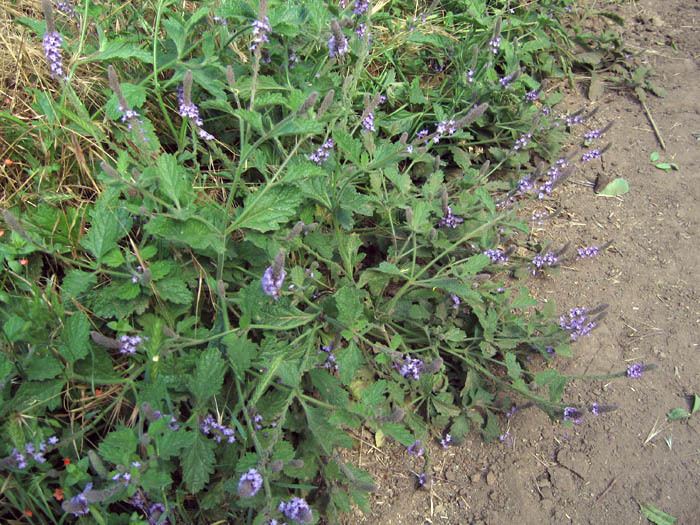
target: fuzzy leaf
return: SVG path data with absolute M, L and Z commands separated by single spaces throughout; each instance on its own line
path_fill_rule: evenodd
M 129 428 L 121 428 L 108 434 L 100 444 L 98 448 L 100 456 L 105 460 L 115 464 L 128 465 L 132 457 L 136 452 L 138 440 L 133 430 Z
M 183 478 L 188 490 L 192 493 L 196 493 L 202 490 L 209 480 L 211 474 L 214 470 L 214 464 L 215 458 L 213 449 L 215 444 L 197 431 L 190 433 L 188 446 L 186 446 L 182 457 Z
M 62 343 L 59 347 L 60 353 L 70 364 L 84 357 L 88 354 L 90 347 L 89 339 L 90 325 L 89 320 L 83 312 L 79 311 L 70 316 L 66 321 L 61 337 Z
M 203 405 L 212 397 L 218 393 L 222 385 L 226 369 L 224 360 L 221 356 L 220 351 L 215 347 L 210 347 L 198 358 L 196 368 L 193 376 L 189 382 L 189 387 L 199 406 Z
M 629 184 L 626 179 L 622 178 L 616 178 L 616 179 L 607 184 L 603 190 L 597 194 L 601 196 L 612 197 L 620 196 L 629 192 Z
M 291 186 L 276 186 L 261 194 L 262 189 L 248 197 L 244 206 L 234 221 L 235 226 L 240 229 L 245 228 L 252 229 L 262 232 L 276 230 L 283 224 L 289 221 L 297 215 L 296 210 L 302 199 L 299 190 Z

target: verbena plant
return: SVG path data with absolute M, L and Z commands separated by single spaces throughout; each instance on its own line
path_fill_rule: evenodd
M 515 235 L 528 229 L 513 209 L 535 183 L 545 197 L 559 179 L 560 164 L 530 176 L 534 158 L 555 160 L 567 126 L 551 109 L 559 95 L 540 93 L 540 78 L 565 75 L 567 38 L 558 19 L 569 2 L 452 1 L 425 7 L 403 2 L 333 4 L 314 0 L 252 5 L 237 1 L 201 2 L 188 11 L 172 1 L 101 4 L 86 1 L 72 9 L 64 2 L 59 15 L 46 6 L 45 21 L 22 19 L 44 42 L 55 94 L 34 91 L 35 109 L 45 117 L 30 127 L 17 119 L 3 119 L 6 135 L 27 152 L 22 203 L 3 211 L 1 314 L 4 347 L 0 364 L 5 520 L 25 514 L 42 523 L 77 519 L 86 523 L 311 523 L 367 504 L 372 478 L 337 455 L 362 425 L 407 446 L 433 438 L 458 444 L 471 428 L 490 440 L 500 436 L 499 415 L 512 410 L 514 401 L 536 404 L 555 418 L 576 419 L 583 412 L 559 402 L 568 378 L 541 363 L 569 352 L 568 342 L 597 322 L 596 311 L 575 313 L 557 325 L 552 302 L 541 309 L 513 273 L 536 274 L 562 260 L 559 251 L 513 252 Z M 84 181 L 82 198 L 51 194 L 62 143 L 77 139 L 91 145 L 87 158 L 78 159 Z M 106 79 L 87 100 L 72 85 L 86 71 Z

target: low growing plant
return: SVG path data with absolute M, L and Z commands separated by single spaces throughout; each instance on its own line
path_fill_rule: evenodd
M 442 439 L 443 445 L 458 444 L 471 429 L 490 441 L 500 436 L 499 415 L 513 411 L 514 402 L 535 404 L 557 419 L 578 420 L 586 407 L 566 407 L 560 400 L 568 378 L 546 365 L 554 354 L 569 355 L 569 342 L 595 328 L 605 308 L 572 311 L 557 324 L 552 302 L 542 308 L 512 275 L 538 275 L 561 263 L 566 250 L 516 246 L 515 235 L 528 229 L 514 211 L 530 189 L 545 199 L 568 172 L 567 160 L 533 170 L 533 158 L 555 161 L 567 127 L 581 116 L 558 116 L 551 107 L 560 96 L 541 92 L 540 78 L 561 75 L 557 51 L 568 43 L 559 19 L 568 1 L 544 1 L 517 8 L 500 1 L 443 2 L 425 10 L 407 2 L 261 2 L 202 2 L 193 10 L 166 0 L 114 6 L 86 1 L 56 15 L 47 2 L 45 21 L 21 19 L 43 39 L 56 95 L 35 91 L 35 107 L 45 118 L 31 129 L 17 119 L 3 121 L 8 135 L 29 151 L 38 151 L 29 138 L 39 136 L 44 154 L 25 158 L 26 173 L 57 161 L 63 140 L 94 144 L 83 164 L 98 193 L 87 184 L 68 202 L 50 196 L 51 178 L 29 176 L 22 199 L 3 212 L 1 314 L 5 350 L 0 356 L 0 382 L 7 520 L 29 511 L 36 522 L 145 523 L 312 523 L 367 504 L 372 478 L 337 455 L 362 426 L 416 449 L 415 440 Z M 72 83 L 86 69 L 107 80 L 92 99 L 80 99 Z M 578 253 L 583 258 L 599 253 L 589 246 Z

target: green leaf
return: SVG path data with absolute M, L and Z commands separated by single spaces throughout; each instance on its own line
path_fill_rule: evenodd
M 60 353 L 70 364 L 84 357 L 88 354 L 90 347 L 89 339 L 90 325 L 88 318 L 81 310 L 71 315 L 66 321 L 61 336 L 61 344 L 59 348 Z
M 323 408 L 318 408 L 305 404 L 304 408 L 306 415 L 308 426 L 317 443 L 326 454 L 330 454 L 333 449 L 338 446 L 348 448 L 352 448 L 352 439 L 342 430 L 330 424 L 329 420 L 331 413 Z
M 403 425 L 398 423 L 386 423 L 381 426 L 382 433 L 383 432 L 404 446 L 409 446 L 414 443 L 415 439 L 414 435 Z
M 535 384 L 543 386 L 548 385 L 550 401 L 554 402 L 558 402 L 568 381 L 568 378 L 557 371 L 552 369 L 542 371 L 535 373 Z
M 146 100 L 147 96 L 146 88 L 144 86 L 123 82 L 125 83 L 120 83 L 121 88 L 125 99 L 132 109 L 142 107 Z M 105 113 L 107 117 L 113 120 L 117 120 L 121 118 L 123 113 L 119 108 L 119 101 L 116 94 L 112 94 L 105 106 Z
M 656 162 L 660 159 L 660 155 L 659 152 L 655 151 L 653 151 L 650 155 L 650 160 L 652 163 Z
M 182 459 L 183 478 L 187 488 L 192 493 L 196 493 L 202 490 L 209 480 L 211 474 L 214 470 L 215 455 L 213 450 L 214 446 L 214 442 L 208 439 L 199 432 L 191 432 L 189 435 L 189 441 L 188 445 L 185 449 Z
M 192 303 L 192 293 L 187 286 L 184 280 L 183 280 L 178 277 L 169 277 L 154 283 L 155 287 L 159 294 L 163 299 L 173 303 L 186 305 Z
M 349 328 L 361 330 L 367 322 L 364 316 L 364 309 L 362 301 L 362 292 L 356 288 L 351 286 L 345 286 L 339 290 L 334 295 L 339 314 L 338 315 L 338 320 Z
M 428 102 L 428 99 L 424 95 L 422 90 L 420 86 L 420 77 L 416 76 L 411 83 L 409 93 L 409 102 L 412 104 L 424 104 Z
M 642 514 L 646 518 L 653 523 L 657 525 L 674 525 L 678 519 L 662 511 L 649 503 L 644 505 L 640 505 Z
M 348 385 L 353 381 L 357 371 L 364 365 L 364 358 L 362 352 L 352 340 L 347 347 L 342 349 L 338 349 L 335 353 L 338 367 L 338 374 L 340 379 L 343 384 Z
M 79 242 L 94 256 L 98 263 L 102 262 L 102 258 L 117 246 L 117 241 L 127 234 L 132 225 L 132 220 L 125 208 L 120 207 L 116 194 L 109 194 L 106 190 L 97 202 L 90 216 L 91 227 L 85 236 Z
M 199 406 L 203 405 L 212 397 L 218 393 L 222 386 L 226 368 L 224 360 L 219 349 L 215 347 L 209 347 L 202 355 L 198 357 L 195 371 L 193 376 L 189 381 L 189 387 Z
M 297 215 L 296 210 L 302 199 L 299 190 L 291 186 L 274 186 L 263 194 L 264 188 L 248 197 L 242 210 L 234 220 L 234 225 L 238 228 L 246 228 L 264 232 L 278 229 L 280 225 L 288 222 Z
M 61 362 L 52 355 L 45 355 L 47 356 L 33 357 L 27 362 L 26 371 L 28 379 L 34 381 L 39 381 L 47 379 L 51 379 L 59 375 L 63 370 L 63 366 Z
M 241 377 L 250 367 L 252 362 L 259 350 L 257 345 L 249 340 L 246 336 L 230 333 L 222 338 L 222 342 L 226 348 L 227 355 L 230 365 L 237 374 Z
M 508 376 L 515 381 L 521 377 L 522 369 L 514 353 L 508 352 L 505 356 L 505 362 L 507 369 Z
M 599 196 L 612 197 L 620 196 L 629 192 L 629 185 L 626 179 L 622 178 L 616 178 L 616 179 L 607 184 L 603 190 L 598 193 Z
M 129 428 L 124 427 L 109 433 L 99 445 L 98 450 L 100 455 L 104 460 L 115 464 L 128 465 L 136 451 L 138 443 L 138 439 L 133 430 Z
M 667 417 L 668 421 L 673 421 L 690 418 L 691 414 L 684 408 L 676 408 L 671 410 L 667 413 Z
M 700 409 L 700 396 L 696 394 L 693 397 L 693 401 L 691 410 L 691 414 L 693 414 L 699 411 Z
M 669 172 L 673 170 L 677 171 L 681 168 L 675 163 L 661 162 L 655 164 L 655 167 L 668 173 Z
M 148 64 L 152 63 L 153 56 L 151 52 L 144 50 L 133 44 L 118 40 L 109 41 L 103 40 L 97 53 L 87 56 L 83 61 L 86 62 L 111 61 L 118 58 L 123 59 L 134 59 Z
M 188 446 L 192 440 L 190 433 L 183 430 L 175 431 L 166 430 L 157 440 L 158 448 L 158 457 L 166 460 L 172 457 L 180 455 L 181 450 Z
M 64 303 L 68 303 L 73 299 L 77 299 L 95 285 L 97 281 L 97 276 L 93 273 L 74 269 L 69 271 L 65 276 L 61 284 L 61 298 Z
M 160 191 L 169 199 L 174 203 L 175 207 L 179 209 L 187 206 L 193 197 L 192 190 L 192 183 L 187 176 L 187 172 L 180 164 L 174 155 L 164 154 L 158 158 L 157 164 L 158 186 Z

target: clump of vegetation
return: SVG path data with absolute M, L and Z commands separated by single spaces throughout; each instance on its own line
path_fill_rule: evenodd
M 37 122 L 3 116 L 3 134 L 24 157 L 15 160 L 12 198 L 3 213 L 0 259 L 4 269 L 0 291 L 3 351 L 0 355 L 1 412 L 7 520 L 29 511 L 39 523 L 74 516 L 86 523 L 189 522 L 311 523 L 366 504 L 373 480 L 336 454 L 362 425 L 413 448 L 418 440 L 458 444 L 471 429 L 491 440 L 500 436 L 499 415 L 512 412 L 515 401 L 537 405 L 557 419 L 579 420 L 587 407 L 567 407 L 560 399 L 568 378 L 546 365 L 554 355 L 568 355 L 570 341 L 591 332 L 605 308 L 573 311 L 558 324 L 552 302 L 541 308 L 516 277 L 547 272 L 568 257 L 563 249 L 518 245 L 516 235 L 528 229 L 515 210 L 530 194 L 545 200 L 573 169 L 573 157 L 556 161 L 567 127 L 581 122 L 581 115 L 556 115 L 559 93 L 543 91 L 542 78 L 564 76 L 559 52 L 569 44 L 560 20 L 569 2 L 551 0 L 515 7 L 500 1 L 444 2 L 424 8 L 407 2 L 200 2 L 198 7 L 161 0 L 122 4 L 45 4 L 45 20 L 19 18 L 43 43 L 53 91 L 30 90 Z M 76 78 L 98 79 L 90 89 L 74 90 Z

